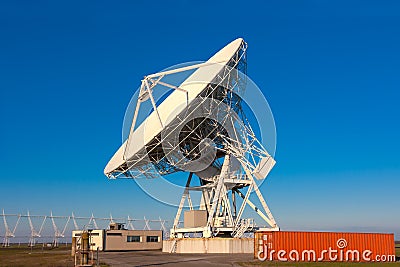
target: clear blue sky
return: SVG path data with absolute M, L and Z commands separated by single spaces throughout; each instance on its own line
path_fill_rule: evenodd
M 73 211 L 80 216 L 89 216 L 92 211 L 99 216 L 112 215 L 171 219 L 176 210 L 155 201 L 139 190 L 134 182 L 126 180 L 109 181 L 103 174 L 103 168 L 121 142 L 121 132 L 124 113 L 131 96 L 139 85 L 142 76 L 182 62 L 206 59 L 234 38 L 243 37 L 248 43 L 248 74 L 264 92 L 274 113 L 277 129 L 277 165 L 261 188 L 277 220 L 283 229 L 346 230 L 384 231 L 395 232 L 400 240 L 400 127 L 399 123 L 400 73 L 400 3 L 396 1 L 220 1 L 173 1 L 152 1 L 150 6 L 148 1 L 1 1 L 0 6 L 0 112 L 1 124 L 0 139 L 1 157 L 0 164 L 1 194 L 0 207 L 11 213 L 29 210 L 36 214 L 47 214 L 51 209 L 55 214 L 66 215 Z

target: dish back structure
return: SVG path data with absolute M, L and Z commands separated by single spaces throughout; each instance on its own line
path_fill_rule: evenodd
M 206 62 L 161 72 L 143 77 L 128 138 L 117 151 L 106 166 L 104 172 L 106 176 L 112 179 L 119 178 L 130 178 L 134 179 L 142 177 L 153 178 L 178 172 L 187 172 L 188 176 L 170 234 L 171 238 L 187 236 L 194 233 L 200 233 L 202 237 L 242 237 L 244 233 L 259 230 L 252 219 L 242 219 L 244 208 L 248 205 L 270 226 L 262 230 L 279 230 L 277 225 L 254 179 L 265 179 L 276 162 L 258 140 L 244 112 L 242 95 L 246 87 L 246 75 L 247 70 L 246 53 L 247 45 L 242 38 L 238 38 L 223 48 Z M 202 196 L 197 210 L 205 211 L 206 220 L 198 225 L 180 228 L 179 221 L 187 199 L 190 211 L 195 209 L 190 197 L 190 191 L 200 191 Z M 162 79 L 170 75 L 191 70 L 192 74 L 179 85 L 171 84 Z M 135 126 L 142 102 L 151 101 L 152 110 L 148 116 L 140 125 Z M 173 91 L 158 106 L 153 95 L 157 85 Z M 254 190 L 262 207 L 257 207 L 250 199 L 250 195 Z M 200 185 L 191 186 L 194 174 L 198 178 Z M 236 197 L 242 198 L 241 203 Z

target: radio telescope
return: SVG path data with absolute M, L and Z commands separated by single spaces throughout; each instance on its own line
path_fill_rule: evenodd
M 187 172 L 188 176 L 170 235 L 172 238 L 195 234 L 206 238 L 215 236 L 228 237 L 241 237 L 244 233 L 259 230 L 252 219 L 242 219 L 243 211 L 248 204 L 269 226 L 262 230 L 280 230 L 267 205 L 256 182 L 265 179 L 276 162 L 262 145 L 246 115 L 245 102 L 241 96 L 246 88 L 246 53 L 247 45 L 241 37 L 230 43 L 205 62 L 168 70 L 145 76 L 139 90 L 128 137 L 105 167 L 104 172 L 109 179 L 124 178 L 138 179 L 143 178 L 154 178 L 178 172 Z M 189 71 L 191 75 L 178 85 L 167 82 L 168 76 Z M 151 105 L 151 109 L 142 123 L 137 123 L 140 109 L 145 104 Z M 173 91 L 161 101 L 155 101 L 154 92 L 160 89 Z M 179 222 L 186 200 L 189 204 L 191 214 L 185 212 L 185 226 L 180 228 Z M 201 199 L 198 207 L 194 207 L 190 195 L 193 191 L 201 192 Z M 253 191 L 262 206 L 258 207 L 249 198 Z M 199 179 L 199 185 L 191 185 L 194 179 Z M 193 219 L 189 223 L 189 215 Z

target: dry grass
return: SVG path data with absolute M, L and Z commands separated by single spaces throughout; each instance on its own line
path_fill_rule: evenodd
M 400 266 L 400 262 L 380 263 L 361 263 L 339 262 L 298 262 L 294 263 L 286 262 L 261 262 L 257 261 L 259 262 L 242 263 L 239 265 L 244 266 L 259 266 L 282 267 L 288 266 L 295 267 L 395 267 L 399 267 Z
M 43 248 L 40 244 L 32 249 L 21 245 L 20 247 L 16 246 L 7 247 L 7 248 L 0 247 L 0 267 L 10 266 L 15 267 L 23 266 L 27 266 L 62 267 L 70 267 L 74 266 L 74 258 L 70 256 L 71 250 L 70 246 L 67 247 L 63 245 L 57 248 Z M 103 264 L 100 266 L 108 266 Z
M 52 249 L 44 248 L 41 246 L 37 246 L 31 249 L 26 246 L 13 246 L 5 248 L 0 248 L 0 266 L 74 266 L 74 262 L 72 257 L 70 255 L 70 247 L 61 246 L 61 247 Z

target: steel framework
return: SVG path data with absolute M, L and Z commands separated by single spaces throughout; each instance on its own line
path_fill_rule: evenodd
M 171 238 L 182 237 L 191 233 L 201 233 L 202 237 L 224 236 L 241 237 L 244 233 L 257 229 L 253 219 L 242 219 L 244 208 L 248 205 L 269 225 L 268 230 L 280 230 L 270 210 L 257 185 L 255 179 L 264 179 L 275 164 L 274 160 L 258 140 L 242 108 L 242 96 L 246 86 L 246 72 L 247 68 L 246 55 L 247 44 L 243 41 L 236 52 L 212 81 L 197 81 L 201 83 L 206 82 L 206 87 L 192 102 L 187 101 L 185 108 L 168 125 L 164 125 L 153 95 L 154 91 L 161 87 L 176 90 L 183 93 L 189 99 L 188 92 L 177 85 L 171 84 L 161 80 L 166 76 L 208 66 L 209 62 L 202 63 L 145 76 L 142 81 L 130 130 L 130 137 L 135 130 L 138 114 L 141 104 L 146 101 L 150 101 L 153 109 L 157 116 L 162 131 L 156 136 L 136 154 L 123 157 L 126 161 L 111 173 L 107 174 L 111 178 L 138 178 L 143 177 L 152 178 L 177 172 L 184 171 L 189 173 L 171 231 Z M 179 222 L 185 202 L 188 202 L 189 209 L 193 210 L 193 205 L 190 195 L 190 191 L 200 191 L 202 195 L 199 210 L 207 210 L 207 221 L 205 226 L 191 228 L 179 227 Z M 251 192 L 255 192 L 261 207 L 257 207 L 250 199 Z M 191 186 L 193 174 L 199 177 L 201 186 Z M 135 140 L 128 138 L 126 147 Z M 237 197 L 243 198 L 240 205 Z
M 128 217 L 124 218 L 113 218 L 110 213 L 110 217 L 96 217 L 92 214 L 88 217 L 75 216 L 74 214 L 63 216 L 53 215 L 52 211 L 49 215 L 32 215 L 29 211 L 25 214 L 9 214 L 5 213 L 3 208 L 1 215 L 3 221 L 1 238 L 3 238 L 2 247 L 8 247 L 12 243 L 16 243 L 15 239 L 19 242 L 26 243 L 30 246 L 36 246 L 39 240 L 46 243 L 51 243 L 53 247 L 59 246 L 60 239 L 69 240 L 65 242 L 70 242 L 71 234 L 71 230 L 104 229 L 112 222 L 118 222 L 126 224 L 128 229 L 132 230 L 137 229 L 150 230 L 155 229 L 163 231 L 164 238 L 168 238 L 169 234 L 168 225 L 172 225 L 172 222 L 159 218 L 157 219 L 148 219 L 145 217 L 142 219 Z

